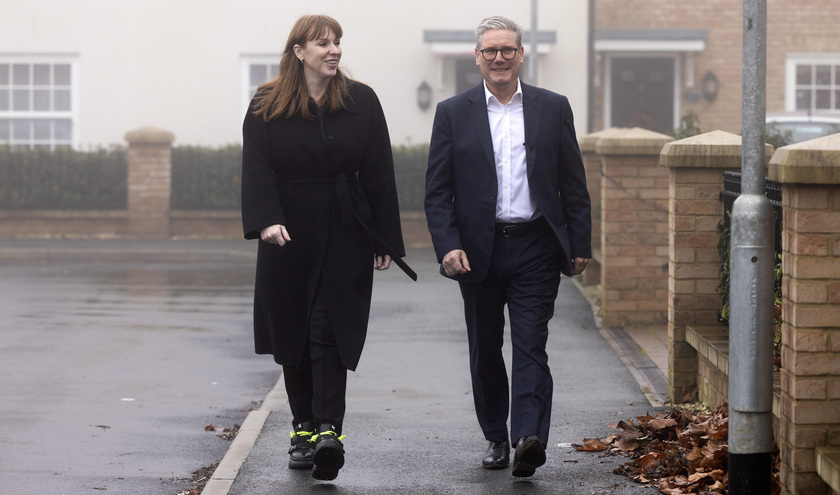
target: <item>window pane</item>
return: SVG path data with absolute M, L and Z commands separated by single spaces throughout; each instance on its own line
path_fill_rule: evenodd
M 834 110 L 840 110 L 840 89 L 836 90 L 835 91 L 835 97 Z
M 274 79 L 278 76 L 279 72 L 279 65 L 277 64 L 271 64 L 270 67 L 270 73 L 269 80 L 273 80 Z
M 65 85 L 69 86 L 71 83 L 71 64 L 55 64 L 53 68 L 54 70 L 54 80 L 53 84 L 58 85 Z
M 33 105 L 35 111 L 50 111 L 50 91 L 48 90 L 39 89 L 33 91 Z
M 53 121 L 56 141 L 70 141 L 72 134 L 72 123 L 70 119 L 57 119 Z
M 834 67 L 834 85 L 836 86 L 840 86 L 840 65 L 838 65 Z
M 13 84 L 22 85 L 28 85 L 30 82 L 30 65 L 26 64 L 14 64 L 13 67 Z
M 18 120 L 14 120 L 12 128 L 13 134 L 12 138 L 16 141 L 26 141 L 30 140 L 31 136 L 31 120 L 25 119 L 20 119 Z
M 51 85 L 50 76 L 50 65 L 42 64 L 37 64 L 33 66 L 34 84 L 39 85 Z
M 0 64 L 0 86 L 6 85 L 10 84 L 10 65 L 6 64 Z
M 10 104 L 9 100 L 10 96 L 10 91 L 6 89 L 0 89 L 0 111 L 8 111 L 10 108 Z
M 11 125 L 11 121 L 8 119 L 0 119 L 0 143 L 8 142 L 10 138 Z
M 816 84 L 821 85 L 831 85 L 831 67 L 828 65 L 817 65 L 816 68 Z
M 71 90 L 54 90 L 54 111 L 71 111 Z
M 13 90 L 13 111 L 30 111 L 30 90 Z
M 52 120 L 34 120 L 34 138 L 37 140 L 48 140 L 51 138 L 51 134 Z
M 796 110 L 811 110 L 811 92 L 812 91 L 808 90 L 801 89 L 796 91 Z
M 259 64 L 250 64 L 250 85 L 255 86 L 261 84 L 266 81 L 267 73 L 265 65 Z
M 815 108 L 823 110 L 827 109 L 831 109 L 831 90 L 815 90 Z
M 808 65 L 797 65 L 796 72 L 796 84 L 811 84 L 811 72 L 812 66 Z

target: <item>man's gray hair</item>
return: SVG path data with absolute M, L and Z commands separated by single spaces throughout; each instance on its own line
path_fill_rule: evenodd
M 476 48 L 480 49 L 481 38 L 487 30 L 502 29 L 512 31 L 515 33 L 517 49 L 522 46 L 523 30 L 513 20 L 500 16 L 494 16 L 485 19 L 478 25 L 475 31 Z

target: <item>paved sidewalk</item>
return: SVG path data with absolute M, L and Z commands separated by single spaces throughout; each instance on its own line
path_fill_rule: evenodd
M 280 379 L 260 410 L 251 413 L 203 495 L 283 493 L 386 494 L 477 494 L 500 493 L 535 494 L 657 494 L 611 471 L 627 459 L 577 452 L 570 444 L 615 433 L 610 424 L 659 410 L 650 403 L 663 395 L 661 370 L 648 356 L 661 357 L 661 340 L 655 328 L 653 338 L 640 339 L 657 350 L 646 352 L 633 337 L 617 329 L 599 329 L 589 303 L 572 280 L 562 281 L 549 341 L 549 357 L 555 381 L 553 417 L 546 463 L 531 479 L 512 478 L 510 470 L 488 471 L 479 467 L 486 444 L 475 419 L 470 387 L 467 346 L 458 284 L 439 276 L 432 250 L 412 250 L 407 259 L 420 276 L 415 284 L 396 269 L 377 274 L 368 339 L 359 369 L 349 376 L 345 432 L 346 463 L 335 482 L 314 481 L 308 473 L 286 469 L 291 418 Z

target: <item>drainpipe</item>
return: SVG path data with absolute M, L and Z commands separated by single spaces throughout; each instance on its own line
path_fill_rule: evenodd
M 773 350 L 772 319 L 774 249 L 772 208 L 765 194 L 766 27 L 766 0 L 743 0 L 743 70 L 742 135 L 742 194 L 733 204 L 731 230 L 730 331 L 728 477 L 730 495 L 756 495 L 770 493 L 771 479 Z

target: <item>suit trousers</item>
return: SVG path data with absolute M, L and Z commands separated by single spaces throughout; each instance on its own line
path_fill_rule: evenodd
M 479 283 L 460 283 L 464 304 L 468 336 L 473 394 L 478 421 L 487 441 L 502 442 L 509 438 L 514 445 L 521 436 L 536 435 L 547 445 L 551 413 L 553 385 L 546 349 L 548 334 L 548 322 L 552 318 L 560 281 L 562 248 L 552 231 L 547 228 L 515 237 L 496 236 L 487 277 Z M 505 319 L 504 310 L 506 304 L 510 321 L 512 352 L 510 391 L 503 351 Z M 507 421 L 509 411 L 511 423 L 508 437 Z
M 284 381 L 294 424 L 312 420 L 316 426 L 325 423 L 330 423 L 335 427 L 335 431 L 340 434 L 346 407 L 345 399 L 346 391 L 347 370 L 342 364 L 332 327 L 327 312 L 322 289 L 319 283 L 314 299 L 309 328 L 309 339 L 299 363 L 295 366 L 283 365 Z

